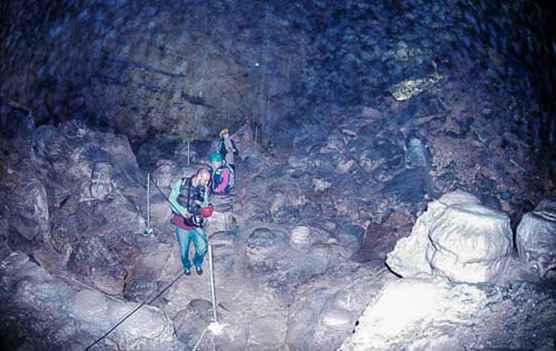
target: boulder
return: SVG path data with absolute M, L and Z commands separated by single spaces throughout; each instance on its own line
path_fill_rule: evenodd
M 114 295 L 120 294 L 123 290 L 127 273 L 121 262 L 121 258 L 115 253 L 108 249 L 101 239 L 96 237 L 90 237 L 81 241 L 74 249 L 68 261 L 68 269 L 80 277 L 80 279 L 91 282 L 94 286 L 104 292 Z
M 291 246 L 302 250 L 310 247 L 312 239 L 311 236 L 311 231 L 309 227 L 305 226 L 296 226 L 290 233 L 289 241 Z
M 347 338 L 338 350 L 345 351 L 389 351 L 402 350 L 425 351 L 502 350 L 552 350 L 554 346 L 554 323 L 556 302 L 536 287 L 525 283 L 517 283 L 508 288 L 484 284 L 455 284 L 442 280 L 425 280 L 409 278 L 390 281 L 378 292 L 355 324 L 354 334 Z
M 215 233 L 221 231 L 230 231 L 234 229 L 236 225 L 236 222 L 233 213 L 234 197 L 232 196 L 215 195 L 210 197 L 210 201 L 214 207 L 214 211 L 211 217 L 208 219 L 206 228 L 207 232 L 211 233 Z
M 178 312 L 176 316 L 173 319 L 174 326 L 176 331 L 177 338 L 185 344 L 191 349 L 194 347 L 204 330 L 212 320 L 212 307 L 211 302 L 203 299 L 192 299 L 186 307 L 186 308 Z
M 319 279 L 312 279 L 306 284 L 299 287 L 295 292 L 295 296 L 289 309 L 287 340 L 288 348 L 293 351 L 312 350 L 336 350 L 341 344 L 351 333 L 357 318 L 362 312 L 371 299 L 382 287 L 385 281 L 394 278 L 383 267 L 373 268 L 369 266 L 355 270 L 348 266 L 336 267 L 338 275 L 330 271 Z
M 323 192 L 330 188 L 332 185 L 332 183 L 324 179 L 320 178 L 314 178 L 313 181 L 313 191 L 318 192 Z
M 164 226 L 170 224 L 171 214 L 170 205 L 167 198 L 167 194 L 162 194 L 158 192 L 155 187 L 151 193 L 150 204 L 150 215 L 151 225 L 158 226 Z
M 269 269 L 273 270 L 277 269 L 276 260 L 281 257 L 288 248 L 288 238 L 286 233 L 262 227 L 254 230 L 250 235 L 247 242 L 247 257 L 251 266 L 255 269 Z
M 268 186 L 270 205 L 269 207 L 272 218 L 276 223 L 291 223 L 292 220 L 297 217 L 298 212 L 308 203 L 308 200 L 303 189 L 300 185 L 290 181 L 281 179 Z
M 20 337 L 14 341 L 16 346 L 26 350 L 82 350 L 91 344 L 136 307 L 137 303 L 131 303 L 108 297 L 94 289 L 83 289 L 82 285 L 75 287 L 63 280 L 52 276 L 45 270 L 31 261 L 28 256 L 20 252 L 13 252 L 0 263 L 0 274 L 3 278 L 0 282 L 0 297 L 4 302 L 0 308 L 0 325 L 8 325 L 17 329 Z M 99 342 L 97 348 L 105 350 L 140 350 L 144 351 L 165 350 L 176 350 L 178 345 L 172 324 L 163 312 L 157 308 L 147 305 L 139 310 L 111 333 L 109 337 Z
M 552 199 L 546 199 L 541 201 L 534 211 L 525 214 L 522 219 L 517 228 L 516 237 L 516 245 L 520 259 L 529 267 L 533 269 L 541 278 L 550 279 L 556 279 L 556 200 Z
M 10 227 L 18 234 L 26 240 L 39 242 L 48 239 L 50 231 L 49 221 L 51 216 L 49 211 L 47 193 L 45 187 L 41 181 L 31 174 L 27 173 L 30 169 L 25 169 L 14 173 L 5 178 L 5 182 L 3 185 L 8 187 L 8 193 L 4 201 L 9 204 L 8 210 L 9 214 L 7 218 Z
M 113 188 L 112 181 L 112 164 L 105 162 L 99 162 L 94 165 L 93 170 L 91 177 L 90 191 L 92 198 L 98 200 L 102 200 L 108 195 L 112 192 Z
M 209 239 L 213 249 L 214 268 L 216 272 L 231 272 L 234 266 L 235 259 L 237 255 L 237 251 L 236 242 L 237 237 L 229 232 L 224 231 L 220 231 L 209 235 Z
M 410 80 L 406 80 L 399 83 L 391 87 L 390 91 L 393 97 L 398 101 L 404 101 L 410 99 L 415 96 L 429 89 L 444 78 L 436 73 L 431 75 L 420 79 Z
M 425 277 L 440 276 L 452 281 L 477 283 L 497 281 L 503 274 L 512 251 L 512 234 L 509 216 L 502 212 L 490 209 L 480 205 L 479 200 L 473 196 L 459 191 L 447 194 L 429 204 L 427 211 L 418 218 L 409 237 L 400 239 L 397 243 L 393 251 L 388 254 L 386 263 L 394 272 L 404 277 Z
M 159 243 L 154 244 L 150 241 L 142 250 L 142 254 L 137 258 L 132 267 L 132 271 L 126 277 L 126 281 L 124 293 L 124 298 L 135 301 L 144 301 L 155 295 L 162 285 L 165 280 L 173 278 L 176 268 L 171 263 L 173 256 L 178 255 L 175 247 L 171 244 Z
M 369 223 L 363 236 L 360 249 L 356 254 L 354 258 L 358 261 L 363 262 L 375 259 L 385 260 L 388 252 L 392 251 L 397 240 L 404 234 L 400 228 L 376 223 Z
M 465 328 L 470 319 L 483 307 L 486 300 L 486 294 L 476 287 L 469 285 L 460 285 L 454 288 L 447 282 L 424 281 L 417 279 L 405 279 L 387 283 L 359 318 L 353 335 L 346 340 L 339 350 L 344 351 L 367 351 L 411 349 L 416 351 L 433 350 L 465 350 L 466 343 L 460 338 L 459 328 Z

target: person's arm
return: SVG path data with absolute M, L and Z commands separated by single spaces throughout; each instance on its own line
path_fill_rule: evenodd
M 230 153 L 234 153 L 236 151 L 234 145 L 233 145 L 231 140 L 229 136 L 225 136 L 223 139 L 225 148 L 226 148 L 226 151 Z
M 176 181 L 171 188 L 171 192 L 169 196 L 169 200 L 173 211 L 185 217 L 189 217 L 191 215 L 190 214 L 186 208 L 179 204 L 180 203 L 176 200 L 180 194 L 181 180 Z
M 202 207 L 206 207 L 209 206 L 209 190 L 208 183 L 206 187 L 204 187 L 203 202 Z

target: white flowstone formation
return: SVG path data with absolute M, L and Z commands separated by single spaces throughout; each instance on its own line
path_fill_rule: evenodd
M 444 195 L 439 199 L 430 203 L 426 212 L 418 218 L 409 237 L 400 239 L 392 252 L 388 254 L 386 262 L 393 271 L 404 277 L 418 277 L 423 278 L 435 276 L 441 276 L 451 281 L 475 283 L 495 281 L 503 272 L 510 257 L 512 234 L 509 217 L 504 213 L 484 207 L 477 198 L 470 194 L 460 191 L 456 191 Z

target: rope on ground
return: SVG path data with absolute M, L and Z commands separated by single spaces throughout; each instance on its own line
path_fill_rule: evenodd
M 155 296 L 148 301 L 144 301 L 126 315 L 120 319 L 121 320 L 112 327 L 102 336 L 96 340 L 85 349 L 85 351 L 89 350 L 92 348 L 105 338 L 129 318 L 139 310 L 146 305 L 149 304 L 149 305 L 161 296 L 174 284 L 184 275 L 184 272 L 180 272 L 180 274 L 168 285 L 163 289 Z
M 197 349 L 200 345 L 203 339 L 203 338 L 207 331 L 209 327 L 208 325 L 202 332 L 197 342 L 193 348 L 192 351 L 196 351 Z

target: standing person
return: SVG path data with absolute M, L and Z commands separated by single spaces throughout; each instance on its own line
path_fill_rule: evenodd
M 230 138 L 229 131 L 227 128 L 224 129 L 219 132 L 220 140 L 219 146 L 217 151 L 222 155 L 227 165 L 229 165 L 235 171 L 235 158 L 238 154 L 238 151 L 232 139 Z
M 210 179 L 210 172 L 205 168 L 200 168 L 191 178 L 182 178 L 173 184 L 169 199 L 173 215 L 171 221 L 176 227 L 176 236 L 180 245 L 181 257 L 185 275 L 189 275 L 192 266 L 189 257 L 189 248 L 192 241 L 196 252 L 193 259 L 193 263 L 197 274 L 201 275 L 203 271 L 202 267 L 204 258 L 208 249 L 208 239 L 203 229 L 205 218 L 212 216 L 212 208 L 208 201 L 208 186 Z

